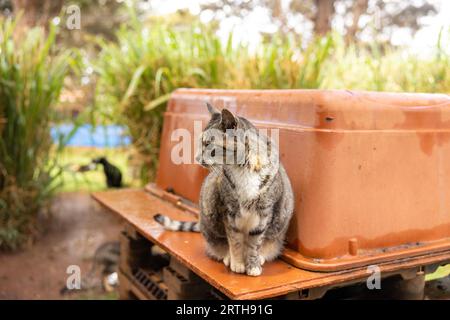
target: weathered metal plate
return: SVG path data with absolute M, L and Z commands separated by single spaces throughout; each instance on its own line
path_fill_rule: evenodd
M 175 129 L 182 128 L 194 133 L 194 120 L 207 121 L 206 100 L 219 108 L 225 107 L 251 120 L 260 128 L 279 128 L 281 159 L 292 182 L 296 198 L 295 216 L 288 233 L 288 245 L 292 252 L 284 257 L 291 263 L 305 269 L 326 271 L 339 270 L 433 252 L 442 252 L 450 249 L 450 95 L 376 93 L 344 91 L 302 90 L 210 90 L 180 89 L 173 94 L 165 115 L 160 156 L 160 164 L 156 184 L 162 190 L 171 188 L 180 196 L 194 202 L 198 200 L 200 186 L 207 172 L 196 164 L 175 164 L 170 157 L 174 147 L 179 141 L 170 138 Z
M 330 287 L 358 280 L 363 281 L 368 275 L 365 269 L 356 269 L 338 272 L 314 272 L 299 269 L 285 262 L 278 260 L 265 264 L 262 275 L 258 277 L 253 277 L 233 273 L 221 263 L 214 261 L 207 257 L 204 251 L 204 239 L 197 233 L 165 231 L 160 225 L 153 220 L 153 215 L 157 213 L 164 213 L 176 219 L 190 220 L 196 218 L 193 214 L 178 208 L 169 202 L 142 190 L 125 189 L 123 190 L 100 192 L 93 193 L 93 197 L 104 206 L 117 214 L 133 226 L 145 237 L 165 250 L 230 298 L 235 299 L 260 299 L 273 297 L 300 290 L 326 286 Z M 438 254 L 432 254 L 410 259 L 405 259 L 379 265 L 381 272 L 385 275 L 440 261 L 450 261 L 450 252 Z

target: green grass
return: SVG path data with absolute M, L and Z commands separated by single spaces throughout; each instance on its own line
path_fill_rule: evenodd
M 385 47 L 383 55 L 376 46 L 369 48 L 364 48 L 357 44 L 345 45 L 340 37 L 334 37 L 334 48 L 333 53 L 323 66 L 326 74 L 319 88 L 336 89 L 353 89 L 377 91 L 406 92 L 450 93 L 450 56 L 449 47 L 443 44 L 450 42 L 450 31 L 440 37 L 432 55 L 420 58 L 416 55 L 401 50 Z
M 447 265 L 443 266 L 442 266 L 437 269 L 434 273 L 426 275 L 426 281 L 429 281 L 445 277 L 449 275 L 450 275 L 450 264 Z
M 130 187 L 139 186 L 139 180 L 133 177 L 133 168 L 129 163 L 129 159 L 132 154 L 130 150 L 126 148 L 99 148 L 77 147 L 66 147 L 58 156 L 59 162 L 63 169 L 60 179 L 60 186 L 57 192 L 64 192 L 83 191 L 90 192 L 104 190 L 106 189 L 105 177 L 101 166 L 97 166 L 95 170 L 82 173 L 75 171 L 76 166 L 87 164 L 94 158 L 101 156 L 106 156 L 108 160 L 122 171 L 124 185 Z
M 79 294 L 76 298 L 76 300 L 118 300 L 119 298 L 119 293 L 116 291 L 108 292 L 102 293 L 104 292 L 97 292 L 93 291 L 91 292 L 87 292 Z

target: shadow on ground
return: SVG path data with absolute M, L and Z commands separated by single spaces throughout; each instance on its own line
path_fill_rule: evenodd
M 118 294 L 114 291 L 107 293 L 100 287 L 86 291 L 79 291 L 63 295 L 59 292 L 65 286 L 68 275 L 66 271 L 69 265 L 78 265 L 81 269 L 81 275 L 86 274 L 92 265 L 92 258 L 96 249 L 103 243 L 111 241 L 118 241 L 121 225 L 120 221 L 116 217 L 104 210 L 95 203 L 87 193 L 65 193 L 57 196 L 52 205 L 53 218 L 46 223 L 46 229 L 33 247 L 16 253 L 0 253 L 0 299 L 110 299 L 117 298 Z
M 426 285 L 425 289 L 426 299 L 429 300 L 437 300 L 435 299 L 444 300 L 450 300 L 450 276 L 448 276 L 443 278 L 427 282 Z

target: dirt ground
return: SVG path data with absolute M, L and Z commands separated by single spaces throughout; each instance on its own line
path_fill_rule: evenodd
M 450 300 L 450 276 L 447 276 L 447 277 L 427 282 L 425 288 L 425 295 L 426 295 L 425 299 L 430 300 Z
M 68 276 L 66 272 L 68 265 L 78 265 L 81 270 L 81 276 L 91 268 L 91 258 L 98 247 L 105 242 L 118 241 L 121 224 L 118 218 L 104 210 L 93 201 L 87 193 L 65 193 L 58 196 L 52 204 L 53 218 L 49 220 L 48 227 L 38 240 L 34 246 L 26 250 L 12 254 L 0 253 L 0 299 L 106 299 L 118 297 L 116 292 L 106 293 L 100 289 L 60 295 L 60 291 L 65 285 Z
M 68 266 L 73 265 L 80 266 L 82 274 L 91 268 L 91 259 L 96 249 L 105 242 L 118 241 L 119 233 L 122 227 L 118 218 L 108 212 L 95 203 L 87 193 L 65 193 L 60 195 L 54 200 L 52 207 L 54 214 L 48 225 L 47 229 L 33 247 L 17 253 L 11 254 L 0 253 L 0 299 L 114 299 L 118 298 L 117 290 L 107 293 L 100 288 L 95 290 L 76 292 L 61 296 L 60 291 L 65 284 L 68 276 L 66 272 Z M 450 299 L 450 276 L 442 279 L 429 282 L 426 287 L 426 299 Z

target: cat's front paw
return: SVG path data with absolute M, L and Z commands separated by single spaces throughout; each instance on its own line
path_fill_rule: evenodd
M 262 267 L 257 265 L 249 267 L 248 267 L 246 271 L 248 276 L 257 276 L 261 275 L 262 271 Z
M 246 270 L 245 265 L 243 262 L 239 262 L 235 260 L 231 260 L 230 263 L 230 268 L 233 272 L 238 273 L 245 273 Z
M 261 254 L 259 257 L 259 261 L 261 266 L 264 265 L 265 261 L 265 259 Z
M 223 262 L 226 267 L 229 267 L 230 265 L 230 255 L 228 254 L 223 258 Z

